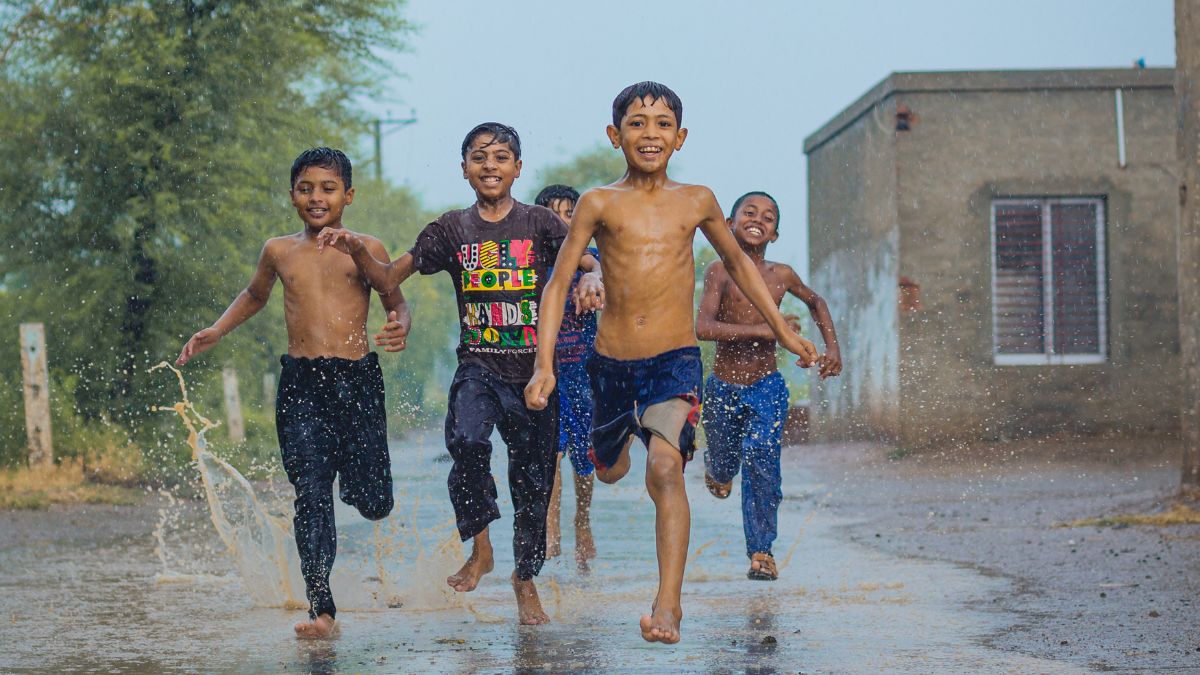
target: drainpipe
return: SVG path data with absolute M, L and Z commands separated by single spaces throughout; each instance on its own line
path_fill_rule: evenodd
M 1126 168 L 1126 150 L 1123 105 L 1123 93 L 1121 88 L 1114 89 L 1116 120 L 1116 129 L 1118 152 L 1118 164 L 1121 169 Z

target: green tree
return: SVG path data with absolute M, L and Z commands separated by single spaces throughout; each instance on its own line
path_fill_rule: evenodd
M 152 0 L 113 2 L 62 0 L 53 3 L 9 2 L 0 13 L 5 32 L 0 38 L 0 151 L 11 160 L 0 164 L 0 192 L 9 207 L 0 211 L 0 229 L 9 245 L 0 249 L 0 305 L 10 331 L 22 320 L 45 321 L 56 382 L 69 383 L 73 407 L 87 419 L 111 418 L 133 429 L 143 425 L 148 404 L 163 401 L 171 389 L 145 377 L 146 366 L 175 355 L 186 336 L 215 317 L 243 286 L 265 238 L 297 229 L 286 200 L 289 161 L 303 148 L 319 144 L 350 147 L 365 123 L 354 102 L 372 94 L 381 65 L 376 51 L 399 48 L 408 30 L 397 0 L 280 0 L 270 3 Z M 211 373 L 224 359 L 257 374 L 284 342 L 279 302 L 228 339 L 219 358 L 208 359 L 198 371 Z M 217 401 L 211 376 L 200 392 Z M 7 382 L 20 381 L 10 370 L 0 374 Z
M 544 186 L 557 183 L 572 186 L 581 193 L 588 189 L 617 181 L 625 174 L 626 164 L 622 153 L 608 145 L 598 144 L 592 149 L 585 151 L 566 161 L 546 167 L 538 171 L 536 184 L 531 190 L 529 197 L 530 202 Z

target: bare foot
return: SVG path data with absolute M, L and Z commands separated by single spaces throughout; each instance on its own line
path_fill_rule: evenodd
M 519 620 L 520 625 L 538 625 L 550 623 L 550 618 L 544 611 L 533 580 L 520 580 L 514 571 L 511 577 L 513 587 L 517 600 Z
M 597 554 L 589 522 L 580 523 L 577 519 L 575 526 L 575 537 L 576 541 L 575 554 L 576 562 L 581 568 L 587 566 L 588 561 L 595 558 Z
M 652 610 L 652 615 L 642 615 L 640 622 L 640 627 L 643 639 L 649 642 L 662 642 L 668 644 L 678 643 L 680 639 L 680 632 L 679 628 L 682 617 L 681 609 L 672 610 L 664 607 L 657 607 Z
M 333 633 L 336 624 L 334 618 L 329 615 L 323 613 L 315 619 L 296 624 L 294 628 L 296 635 L 301 638 L 312 639 L 329 637 Z
M 482 545 L 477 541 L 470 556 L 459 571 L 447 578 L 447 584 L 459 592 L 470 592 L 476 588 L 481 577 L 493 570 L 494 562 L 491 545 Z

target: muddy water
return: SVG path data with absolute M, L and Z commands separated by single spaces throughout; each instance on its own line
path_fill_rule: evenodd
M 436 434 L 394 444 L 397 510 L 378 527 L 338 504 L 339 550 L 335 591 L 341 609 L 339 638 L 306 643 L 293 638 L 290 626 L 306 614 L 256 601 L 202 503 L 160 504 L 169 521 L 162 543 L 153 536 L 160 519 L 153 509 L 92 508 L 0 515 L 0 670 L 59 672 L 286 672 L 715 671 L 1064 672 L 1064 665 L 986 648 L 986 637 L 1019 620 L 993 610 L 992 598 L 1007 591 L 1007 582 L 954 566 L 887 556 L 839 539 L 840 523 L 821 507 L 828 490 L 799 469 L 786 473 L 777 552 L 783 577 L 776 583 L 746 581 L 738 494 L 719 502 L 706 493 L 698 463 L 685 474 L 693 506 L 692 557 L 684 590 L 684 640 L 674 647 L 647 644 L 639 638 L 636 618 L 647 610 L 654 593 L 653 505 L 645 494 L 640 465 L 618 486 L 597 485 L 593 519 L 599 558 L 585 574 L 573 565 L 570 487 L 564 502 L 564 557 L 548 562 L 537 583 L 553 624 L 540 627 L 518 627 L 507 573 L 511 568 L 511 504 L 501 504 L 505 517 L 493 525 L 498 567 L 473 594 L 453 594 L 443 582 L 461 559 L 444 481 L 447 468 Z M 503 452 L 492 466 L 505 495 Z

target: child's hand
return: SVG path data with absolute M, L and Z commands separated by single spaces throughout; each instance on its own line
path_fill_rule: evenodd
M 323 252 L 326 247 L 332 247 L 346 254 L 351 254 L 354 249 L 362 246 L 361 242 L 355 234 L 343 228 L 331 228 L 327 227 L 322 229 L 315 239 L 319 250 Z
M 840 348 L 836 344 L 828 348 L 825 354 L 819 358 L 819 374 L 821 379 L 838 376 L 842 370 L 842 362 L 840 356 Z
M 185 345 L 175 363 L 178 366 L 183 366 L 193 357 L 210 349 L 218 343 L 222 336 L 218 330 L 212 327 L 209 327 L 194 334 Z
M 785 336 L 786 339 L 781 341 L 781 345 L 790 352 L 799 357 L 797 364 L 804 368 L 812 367 L 819 360 L 819 354 L 814 344 L 810 341 L 795 334 L 789 334 Z
M 533 375 L 524 391 L 527 408 L 534 410 L 544 410 L 548 404 L 548 397 L 553 392 L 556 385 L 556 379 L 552 371 L 544 372 L 536 366 Z
M 376 345 L 382 347 L 388 352 L 396 352 L 403 351 L 406 347 L 406 341 L 408 333 L 408 329 L 399 322 L 397 312 L 394 310 L 388 313 L 388 321 L 381 329 L 381 333 L 374 335 Z
M 602 278 L 594 272 L 589 272 L 581 276 L 575 288 L 574 297 L 575 311 L 577 315 L 587 311 L 595 311 L 604 309 L 605 291 Z

